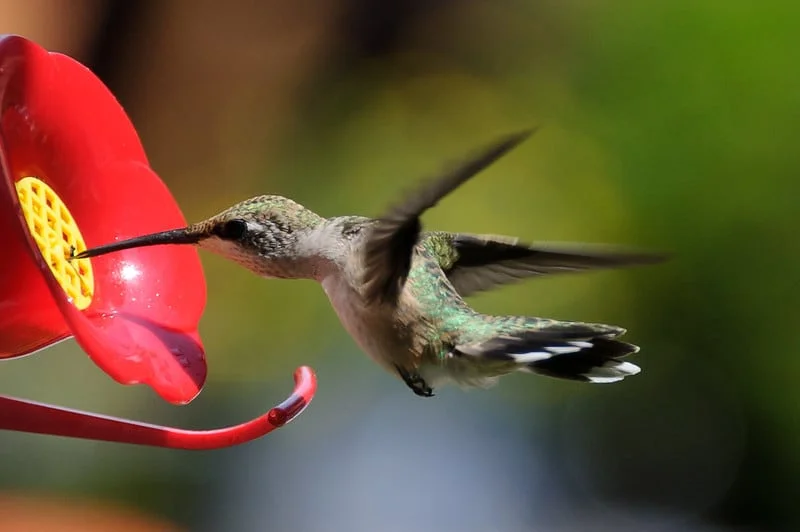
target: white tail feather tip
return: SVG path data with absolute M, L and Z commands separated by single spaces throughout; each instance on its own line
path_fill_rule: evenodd
M 580 351 L 582 348 L 579 346 L 554 346 L 552 347 L 547 347 L 544 349 L 556 355 L 574 353 Z
M 618 362 L 616 366 L 612 368 L 626 376 L 635 375 L 641 372 L 641 368 L 633 363 L 627 362 Z
M 575 341 L 571 342 L 568 342 L 572 345 L 576 347 L 583 348 L 589 348 L 593 347 L 593 346 L 592 342 L 586 341 Z
M 594 376 L 587 374 L 586 376 L 590 383 L 596 383 L 601 384 L 612 383 L 617 382 L 622 380 L 625 378 L 622 376 L 612 377 L 608 377 Z
M 553 356 L 553 353 L 547 352 L 541 351 L 543 352 L 533 352 L 514 354 L 514 362 L 521 364 L 526 364 L 538 362 L 549 359 Z
M 610 360 L 601 366 L 593 369 L 588 373 L 583 374 L 591 383 L 610 383 L 617 382 L 628 376 L 636 375 L 641 372 L 641 368 L 629 362 L 625 362 L 614 360 Z
M 586 341 L 573 341 L 564 346 L 548 346 L 543 348 L 543 351 L 538 351 L 514 354 L 514 362 L 521 364 L 528 364 L 542 361 L 550 358 L 555 355 L 560 355 L 576 353 L 584 349 L 589 349 L 593 347 L 593 343 Z

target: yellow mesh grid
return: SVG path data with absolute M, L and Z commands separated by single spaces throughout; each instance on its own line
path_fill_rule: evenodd
M 51 188 L 44 182 L 34 177 L 26 177 L 16 182 L 16 189 L 27 225 L 45 260 L 49 265 L 52 273 L 74 305 L 82 310 L 90 305 L 94 290 L 94 282 L 90 259 L 67 261 L 73 247 L 76 254 L 86 249 L 85 243 L 79 229 L 66 206 Z

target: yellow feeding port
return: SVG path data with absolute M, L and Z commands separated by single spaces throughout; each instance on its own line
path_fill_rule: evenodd
M 73 251 L 77 253 L 87 249 L 78 227 L 68 209 L 55 192 L 44 182 L 34 177 L 26 177 L 16 182 L 16 189 L 24 216 L 29 230 L 40 250 L 52 273 L 74 305 L 82 310 L 88 307 L 91 302 L 94 290 L 94 281 L 90 259 L 67 261 Z

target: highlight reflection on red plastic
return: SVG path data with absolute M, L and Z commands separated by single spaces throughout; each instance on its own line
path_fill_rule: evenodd
M 69 209 L 88 247 L 186 225 L 186 221 L 170 191 L 150 166 L 136 131 L 122 107 L 101 81 L 82 64 L 62 54 L 49 52 L 32 41 L 15 35 L 0 35 L 0 228 L 4 253 L 0 265 L 0 361 L 36 352 L 72 335 L 97 366 L 120 384 L 147 384 L 163 399 L 174 404 L 186 404 L 198 396 L 206 381 L 206 357 L 197 328 L 206 302 L 206 283 L 195 246 L 162 246 L 128 250 L 93 259 L 94 291 L 90 304 L 83 311 L 74 306 L 54 276 L 27 227 L 14 184 L 31 175 L 46 184 Z M 305 366 L 295 373 L 296 388 L 291 397 L 259 418 L 236 426 L 207 431 L 193 431 L 157 426 L 0 396 L 0 429 L 183 449 L 211 449 L 243 443 L 271 432 L 296 417 L 311 400 L 316 390 L 316 376 Z
M 294 372 L 295 387 L 291 396 L 259 417 L 239 425 L 218 429 L 203 431 L 185 430 L 148 424 L 61 408 L 4 396 L 0 396 L 0 429 L 80 438 L 94 440 L 144 445 L 175 449 L 198 450 L 207 450 L 233 446 L 251 441 L 267 434 L 289 422 L 299 415 L 312 400 L 316 390 L 316 377 L 311 368 L 303 366 Z
M 117 100 L 97 77 L 79 62 L 61 54 L 48 52 L 32 41 L 16 36 L 0 36 L 0 232 L 3 236 L 3 259 L 0 263 L 0 359 L 28 354 L 71 335 L 102 370 L 122 384 L 149 384 L 163 399 L 176 404 L 188 404 L 201 390 L 206 378 L 205 354 L 197 329 L 206 301 L 206 285 L 197 250 L 192 246 L 165 246 L 129 253 L 118 253 L 92 261 L 96 286 L 91 304 L 81 312 L 68 299 L 28 231 L 14 185 L 24 177 L 33 176 L 47 184 L 70 210 L 88 246 L 155 231 L 183 226 L 187 222 L 165 184 L 150 167 L 135 129 Z

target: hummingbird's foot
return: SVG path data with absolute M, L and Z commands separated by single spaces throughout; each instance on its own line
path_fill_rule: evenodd
M 432 397 L 435 395 L 432 390 L 418 373 L 414 372 L 413 373 L 406 370 L 398 365 L 395 365 L 397 371 L 400 376 L 408 387 L 417 395 L 423 397 Z

